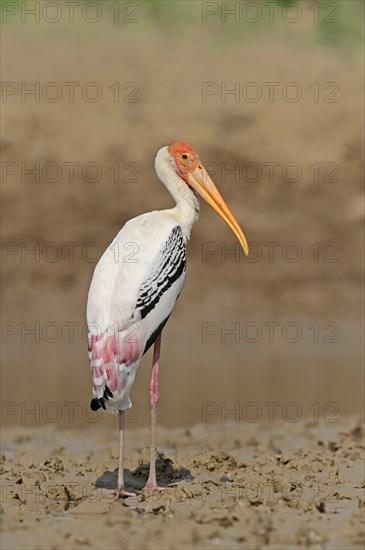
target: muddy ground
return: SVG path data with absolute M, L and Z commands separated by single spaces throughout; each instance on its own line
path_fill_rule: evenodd
M 230 423 L 209 425 L 201 424 L 189 429 L 158 429 L 157 481 L 166 488 L 162 494 L 151 494 L 141 489 L 148 477 L 148 429 L 127 430 L 126 484 L 128 489 L 137 491 L 137 496 L 116 502 L 106 491 L 116 487 L 118 442 L 116 429 L 95 428 L 83 431 L 72 430 L 10 428 L 5 434 L 2 461 L 2 549 L 7 549 L 138 549 L 271 549 L 313 548 L 320 549 L 361 549 L 364 544 L 364 513 L 363 426 L 359 419 L 348 418 L 334 424 L 304 420 L 297 423 L 249 424 Z

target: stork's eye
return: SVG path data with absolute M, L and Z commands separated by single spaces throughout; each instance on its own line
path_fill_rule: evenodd
M 183 155 L 182 153 L 182 158 L 185 159 L 189 158 L 188 157 L 188 156 L 185 152 Z

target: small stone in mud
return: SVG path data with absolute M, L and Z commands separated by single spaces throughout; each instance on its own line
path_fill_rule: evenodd
M 316 509 L 321 513 L 325 513 L 325 502 L 323 501 L 318 502 L 320 503 L 316 503 Z
M 340 447 L 341 446 L 337 443 L 338 442 L 330 441 L 328 443 L 328 449 L 333 452 L 336 452 Z
M 222 482 L 226 482 L 233 483 L 233 480 L 226 476 L 222 476 L 219 481 Z

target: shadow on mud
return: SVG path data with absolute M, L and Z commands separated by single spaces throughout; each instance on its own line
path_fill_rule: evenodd
M 158 457 L 156 461 L 156 472 L 157 482 L 159 486 L 166 487 L 171 484 L 186 480 L 193 480 L 194 478 L 189 469 L 183 467 L 179 468 L 174 468 L 172 460 L 168 458 L 165 458 L 163 454 L 158 453 Z M 127 491 L 139 491 L 146 485 L 149 473 L 149 463 L 147 464 L 141 464 L 134 470 L 124 469 L 124 478 Z M 117 487 L 118 468 L 114 472 L 106 471 L 96 480 L 95 487 L 98 488 L 113 490 Z

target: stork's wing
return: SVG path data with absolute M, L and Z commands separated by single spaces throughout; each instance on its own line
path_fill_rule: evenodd
M 185 243 L 181 228 L 171 217 L 156 212 L 133 219 L 123 228 L 101 259 L 95 271 L 89 294 L 88 307 L 89 351 L 93 380 L 94 397 L 103 397 L 106 386 L 113 393 L 118 392 L 123 384 L 120 373 L 127 367 L 137 362 L 152 344 L 164 326 L 182 289 L 186 269 Z M 124 249 L 132 243 L 136 248 L 135 262 L 116 262 L 112 253 L 117 242 L 119 249 Z
M 161 299 L 169 290 L 176 281 L 181 277 L 185 270 L 186 266 L 185 244 L 180 226 L 175 226 L 172 230 L 167 240 L 161 248 L 155 262 L 150 275 L 146 281 L 144 281 L 139 290 L 136 304 L 136 308 L 140 313 L 142 319 L 146 317 L 157 305 Z M 177 297 L 174 292 L 175 301 Z

